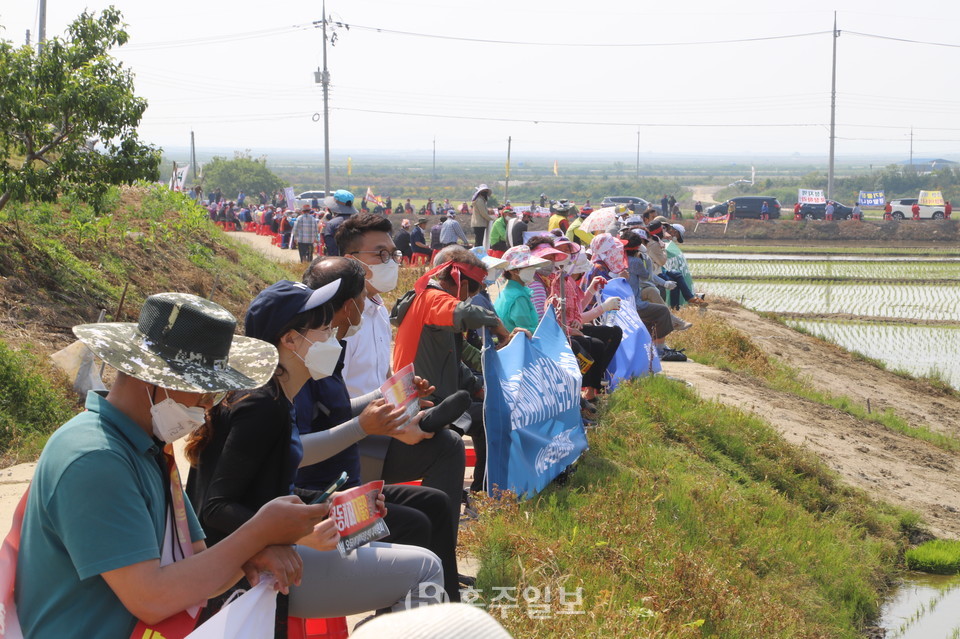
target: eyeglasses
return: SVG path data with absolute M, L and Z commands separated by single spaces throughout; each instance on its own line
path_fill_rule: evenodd
M 387 249 L 383 249 L 379 251 L 355 251 L 348 254 L 353 255 L 369 253 L 377 254 L 382 263 L 387 263 L 392 259 L 399 264 L 403 257 L 403 253 L 398 250 L 391 251 Z

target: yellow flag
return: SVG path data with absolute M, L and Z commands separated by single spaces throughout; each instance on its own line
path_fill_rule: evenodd
M 556 159 L 553 166 L 553 172 L 555 176 L 558 176 L 558 162 Z
M 350 176 L 352 175 L 352 158 L 348 156 L 347 167 L 347 175 Z

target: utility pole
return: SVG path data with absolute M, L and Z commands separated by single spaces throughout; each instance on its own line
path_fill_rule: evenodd
M 45 40 L 46 24 L 46 0 L 39 0 L 38 19 L 38 30 L 37 51 L 39 55 L 42 52 L 43 44 Z
M 30 38 L 31 34 L 29 29 L 26 29 L 26 35 L 25 44 L 28 48 L 30 45 Z
M 830 139 L 827 196 L 828 200 L 832 198 L 832 192 L 834 177 L 835 151 L 835 122 L 836 100 L 836 71 L 837 49 L 837 40 L 840 34 L 837 28 L 836 12 L 834 12 L 834 22 L 832 34 L 833 47 L 832 66 L 831 101 L 830 128 Z
M 190 134 L 191 140 L 191 152 L 190 156 L 192 175 L 192 182 L 195 184 L 197 180 L 197 166 L 195 148 L 195 139 L 194 132 L 192 129 Z
M 637 134 L 637 143 L 636 166 L 636 179 L 639 180 L 640 174 L 640 128 L 638 125 Z
M 324 111 L 323 115 L 324 127 L 324 190 L 327 196 L 331 195 L 330 172 L 329 131 L 329 88 L 330 78 L 327 65 L 327 17 L 324 0 L 322 4 L 323 18 L 323 42 L 322 61 L 323 65 L 322 74 L 323 105 Z
M 913 127 L 911 125 L 910 136 L 910 160 L 911 174 L 913 171 L 913 139 L 914 135 L 913 131 Z
M 504 206 L 508 198 L 508 193 L 510 173 L 510 160 L 511 152 L 512 136 L 508 136 L 508 147 L 507 152 L 505 184 L 504 199 Z

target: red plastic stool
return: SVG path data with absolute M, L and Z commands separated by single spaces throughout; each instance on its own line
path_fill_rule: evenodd
M 476 453 L 474 447 L 470 447 L 465 449 L 465 467 L 476 467 Z
M 413 255 L 410 264 L 414 266 L 421 265 L 427 265 L 428 255 L 421 253 L 417 253 Z
M 288 617 L 288 630 L 287 635 L 288 639 L 348 639 L 348 629 L 345 617 L 332 618 L 308 619 Z

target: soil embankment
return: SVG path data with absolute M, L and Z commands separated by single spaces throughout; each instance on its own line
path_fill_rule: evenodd
M 749 376 L 688 362 L 664 364 L 666 374 L 689 382 L 702 396 L 757 414 L 778 429 L 788 441 L 812 450 L 847 481 L 874 497 L 921 513 L 933 534 L 960 539 L 960 456 L 870 421 L 858 419 L 842 411 L 789 393 L 768 389 Z M 816 389 L 838 395 L 846 395 L 880 412 L 890 409 L 913 426 L 921 426 L 960 438 L 960 397 L 879 369 L 832 345 L 797 332 L 777 322 L 762 317 L 731 302 L 711 301 L 708 313 L 718 313 L 733 326 L 748 335 L 766 353 L 803 372 Z

